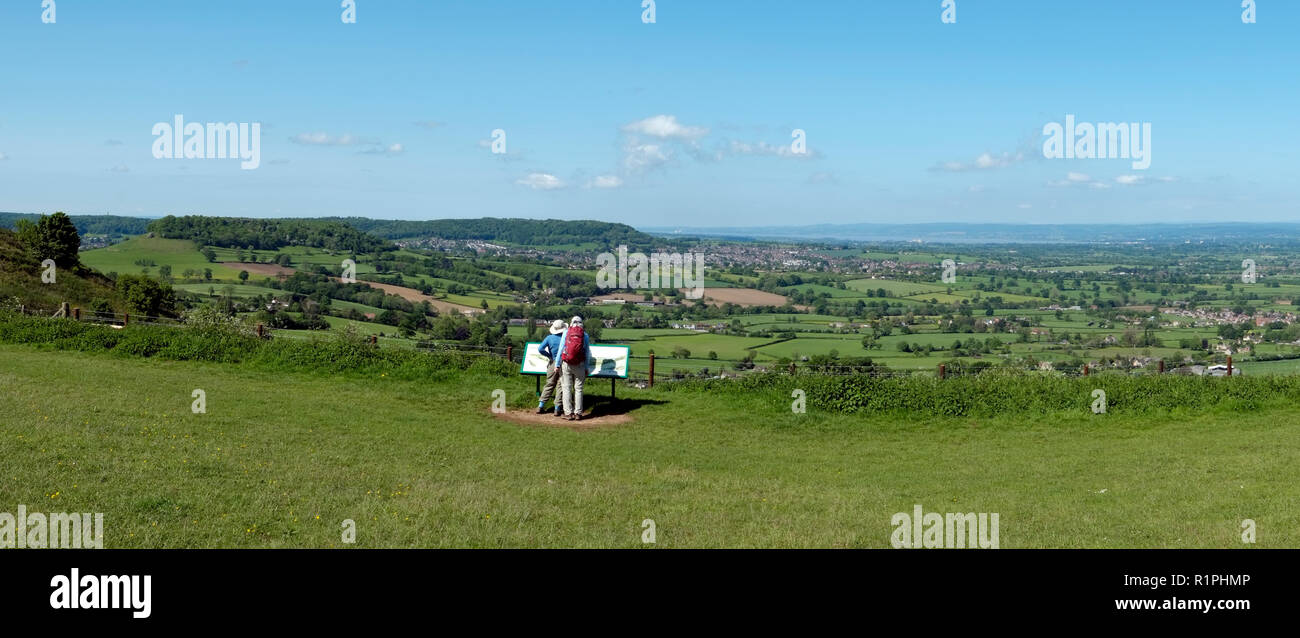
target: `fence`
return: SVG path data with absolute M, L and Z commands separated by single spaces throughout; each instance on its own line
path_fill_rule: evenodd
M 739 361 L 714 359 L 672 358 L 660 364 L 661 370 L 656 373 L 656 355 L 652 353 L 645 356 L 629 356 L 627 382 L 653 388 L 656 381 L 668 381 L 702 375 L 712 376 L 724 374 L 728 365 L 734 368 Z M 947 364 L 941 363 L 931 370 L 893 370 L 870 364 L 840 365 L 817 363 L 790 363 L 784 367 L 764 366 L 750 362 L 751 367 L 793 375 L 803 374 L 855 376 L 860 375 L 883 378 L 927 376 L 942 379 L 961 376 L 976 376 L 990 371 L 1007 369 L 987 367 L 976 370 L 949 370 Z M 178 319 L 137 314 L 81 310 L 64 301 L 50 318 L 66 318 L 123 327 L 134 324 L 179 327 L 186 325 Z M 512 362 L 521 361 L 515 355 L 514 346 L 485 346 L 446 341 L 422 340 L 415 344 L 416 351 L 433 352 L 455 352 L 464 354 L 501 357 Z M 1115 368 L 1094 369 L 1089 363 L 1076 370 L 1049 370 L 1054 374 L 1084 378 L 1096 372 L 1116 372 Z M 1232 355 L 1227 355 L 1224 375 L 1215 374 L 1208 369 L 1204 371 L 1214 376 L 1233 376 L 1234 372 Z M 1159 359 L 1156 371 L 1140 369 L 1143 373 L 1164 374 L 1168 372 L 1164 361 Z M 258 337 L 267 338 L 271 332 L 263 323 L 257 323 L 255 329 Z M 20 305 L 17 311 L 28 316 L 45 316 L 39 311 Z M 636 360 L 646 361 L 646 371 L 634 370 L 631 363 Z M 369 335 L 369 342 L 378 348 L 378 335 Z M 1025 368 L 1023 372 L 1039 372 L 1039 368 Z M 1132 369 L 1123 372 L 1133 373 Z

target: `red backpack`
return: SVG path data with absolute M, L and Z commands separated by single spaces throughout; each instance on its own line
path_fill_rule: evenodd
M 580 325 L 569 326 L 562 349 L 561 357 L 561 361 L 571 364 L 585 363 L 584 340 L 584 328 Z

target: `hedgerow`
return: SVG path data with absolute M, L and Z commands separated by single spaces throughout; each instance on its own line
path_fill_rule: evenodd
M 396 348 L 379 348 L 348 334 L 328 336 L 310 340 L 257 338 L 235 325 L 202 324 L 187 326 L 130 325 L 120 328 L 65 319 L 51 319 L 0 312 L 0 343 L 25 344 L 61 350 L 110 353 L 117 356 L 146 357 L 171 360 L 242 364 L 277 370 L 311 371 L 327 374 L 385 375 L 396 379 L 435 380 L 467 370 L 483 372 L 499 376 L 510 376 L 516 371 L 513 365 L 497 357 L 451 352 L 428 353 Z
M 994 373 L 946 378 L 919 376 L 898 377 L 791 375 L 766 373 L 731 379 L 686 380 L 660 386 L 671 392 L 758 393 L 787 397 L 796 389 L 805 391 L 807 410 L 852 414 L 915 413 L 958 417 L 969 416 L 984 417 L 1015 413 L 1026 414 L 1049 414 L 1063 412 L 1092 413 L 1096 389 L 1105 392 L 1106 412 L 1138 414 L 1159 411 L 1227 409 L 1236 411 L 1253 410 L 1271 404 L 1292 404 L 1300 400 L 1300 376 L 1235 376 L 1231 378 L 1172 375 L 1142 375 L 1099 374 L 1086 377 L 1067 377 L 1033 373 L 1013 374 Z

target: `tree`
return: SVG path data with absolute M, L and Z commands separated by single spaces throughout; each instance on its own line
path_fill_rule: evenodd
M 170 264 L 164 264 L 159 267 L 159 274 L 162 279 L 166 281 L 170 282 L 172 278 L 172 268 Z
M 52 259 L 59 268 L 73 268 L 79 265 L 78 251 L 81 241 L 75 226 L 67 215 L 60 211 L 48 216 L 44 215 L 34 224 L 27 220 L 20 220 L 16 227 L 18 237 L 31 256 L 38 260 Z
M 202 253 L 207 261 L 210 263 L 216 262 L 216 254 L 214 250 L 209 246 L 203 249 Z
M 211 268 L 204 268 L 203 275 L 204 273 L 204 279 L 208 281 L 212 280 L 212 272 Z
M 249 277 L 249 273 L 245 270 L 241 270 L 238 276 L 241 281 L 242 282 L 246 283 Z
M 170 285 L 162 284 L 155 280 L 145 276 L 125 274 L 118 277 L 115 287 L 130 310 L 148 316 L 157 316 L 174 313 L 174 294 Z

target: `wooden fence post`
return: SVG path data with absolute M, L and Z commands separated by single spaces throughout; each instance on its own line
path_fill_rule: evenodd
M 1231 377 L 1233 373 L 1232 356 L 1228 354 L 1227 359 L 1227 377 Z
M 129 312 L 125 312 L 127 313 L 124 313 L 124 321 L 123 326 L 129 325 L 129 321 L 130 317 Z
M 78 308 L 73 308 L 73 316 L 74 320 L 79 321 L 81 320 L 81 310 L 78 306 Z
M 796 374 L 796 364 L 792 362 L 789 367 L 789 372 L 792 376 Z
M 1162 374 L 1165 373 L 1165 361 L 1162 359 L 1159 361 L 1158 372 Z
M 1090 366 L 1086 363 L 1083 368 L 1083 376 L 1089 376 L 1090 372 Z
M 506 349 L 506 353 L 507 359 L 508 361 L 512 361 L 512 353 L 513 347 L 512 345 L 508 345 Z
M 377 335 L 373 334 L 370 337 L 370 344 L 373 345 L 377 346 Z
M 652 351 L 649 355 L 649 387 L 653 387 L 654 383 L 655 371 L 655 355 Z
M 938 367 L 938 376 L 940 380 L 945 379 L 946 375 L 946 368 L 945 364 L 940 363 Z
M 258 323 L 256 327 L 256 333 L 258 338 L 262 338 L 265 336 L 264 327 L 264 323 Z

